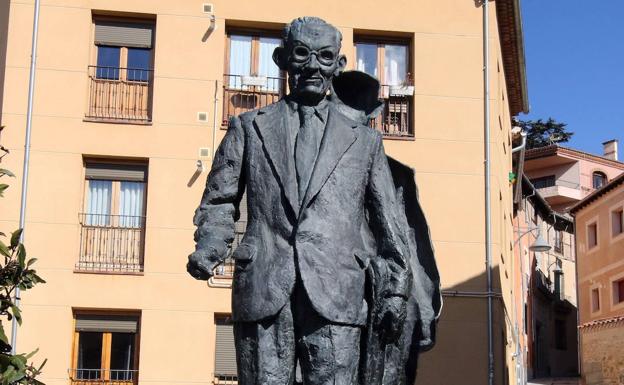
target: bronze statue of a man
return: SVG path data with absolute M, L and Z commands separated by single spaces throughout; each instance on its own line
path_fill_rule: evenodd
M 374 373 L 382 381 L 387 346 L 395 346 L 398 365 L 405 364 L 412 345 L 402 343 L 407 316 L 410 328 L 425 331 L 407 338 L 426 341 L 431 339 L 430 327 L 438 313 L 431 299 L 425 305 L 409 306 L 410 298 L 433 295 L 437 272 L 415 257 L 418 240 L 410 231 L 415 225 L 406 216 L 405 193 L 390 167 L 383 148 L 382 135 L 365 124 L 371 113 L 371 89 L 376 103 L 379 85 L 370 77 L 342 76 L 347 60 L 340 52 L 342 35 L 335 27 L 316 17 L 302 17 L 292 21 L 284 30 L 283 45 L 275 50 L 273 59 L 281 70 L 287 71 L 290 93 L 275 104 L 234 117 L 216 154 L 201 202 L 195 216 L 197 250 L 190 255 L 187 270 L 196 279 L 209 279 L 214 268 L 224 260 L 234 236 L 234 226 L 243 192 L 247 192 L 248 224 L 243 240 L 232 256 L 236 263 L 232 290 L 232 308 L 239 380 L 240 385 L 290 385 L 294 381 L 296 364 L 300 365 L 303 382 L 307 385 L 374 383 L 364 378 Z M 360 91 L 357 78 L 374 86 Z

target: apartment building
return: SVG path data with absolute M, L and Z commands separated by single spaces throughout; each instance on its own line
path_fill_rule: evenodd
M 550 146 L 526 150 L 524 172 L 531 180 L 540 193 L 554 209 L 560 212 L 564 212 L 595 190 L 606 184 L 624 171 L 624 163 L 618 161 L 618 140 L 611 140 L 603 143 L 603 155 L 596 155 L 554 144 Z
M 624 369 L 624 359 L 621 353 L 621 347 L 624 342 L 624 175 L 620 175 L 573 206 L 571 211 L 575 219 L 578 261 L 577 266 L 579 309 L 579 326 L 581 342 L 581 372 L 585 383 L 589 385 L 621 382 Z
M 384 133 L 386 153 L 415 168 L 420 197 L 428 218 L 442 279 L 445 301 L 435 348 L 421 357 L 418 384 L 485 384 L 491 374 L 494 384 L 517 383 L 516 339 L 507 316 L 514 292 L 510 277 L 513 243 L 511 169 L 511 118 L 527 108 L 521 21 L 518 0 L 489 1 L 491 171 L 493 292 L 487 293 L 485 262 L 483 31 L 483 9 L 473 1 L 446 0 L 378 3 L 371 1 L 300 1 L 270 0 L 259 2 L 212 0 L 211 4 L 195 1 L 46 0 L 41 3 L 25 238 L 30 255 L 38 257 L 37 269 L 48 282 L 25 294 L 22 299 L 25 322 L 16 335 L 19 352 L 39 348 L 38 359 L 49 358 L 42 380 L 48 384 L 214 384 L 236 382 L 236 372 L 229 319 L 232 264 L 222 265 L 208 284 L 193 280 L 185 271 L 186 257 L 193 248 L 192 216 L 201 196 L 212 155 L 221 140 L 228 117 L 272 103 L 287 92 L 285 77 L 269 59 L 284 25 L 299 15 L 318 15 L 340 28 L 349 68 L 369 72 L 381 80 L 385 110 L 370 124 Z M 5 128 L 1 143 L 12 151 L 2 162 L 20 176 L 23 156 L 34 0 L 13 0 L 0 3 L 0 115 Z M 2 231 L 17 227 L 20 205 L 19 176 L 0 204 Z M 492 369 L 488 368 L 488 295 L 494 296 Z M 246 211 L 242 208 L 237 233 L 244 233 Z
M 518 186 L 520 198 L 516 206 L 514 222 L 515 226 L 515 249 L 516 257 L 514 261 L 516 283 L 515 310 L 518 315 L 517 333 L 520 341 L 518 354 L 524 362 L 527 379 L 563 377 L 572 377 L 578 375 L 578 353 L 576 283 L 576 275 L 573 220 L 571 216 L 554 211 L 527 177 L 524 175 Z

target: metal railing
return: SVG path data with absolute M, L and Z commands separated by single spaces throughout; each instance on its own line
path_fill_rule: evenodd
M 214 377 L 214 384 L 217 385 L 237 385 L 238 383 L 238 379 L 237 375 L 227 374 L 215 374 Z
M 88 66 L 89 84 L 89 103 L 86 119 L 109 121 L 145 122 L 151 122 L 151 98 L 153 79 L 153 70 L 102 66 Z
M 414 137 L 414 132 L 411 121 L 412 107 L 413 96 L 408 94 L 403 95 L 397 94 L 393 94 L 393 86 L 387 85 L 381 85 L 380 92 L 380 97 L 384 102 L 384 107 L 381 114 L 376 118 L 371 120 L 369 124 L 372 127 L 382 132 L 386 137 Z
M 79 259 L 75 266 L 76 271 L 107 272 L 138 273 L 143 271 L 143 261 L 145 217 L 139 216 L 109 215 L 82 213 L 79 220 L 81 228 L 80 235 L 80 250 Z
M 119 385 L 138 384 L 138 370 L 126 370 L 104 369 L 69 369 L 69 376 L 72 385 Z
M 278 101 L 285 94 L 286 86 L 285 78 L 281 77 L 258 77 L 224 74 L 223 115 L 223 125 L 227 126 L 229 119 L 232 117 L 251 110 L 261 108 Z

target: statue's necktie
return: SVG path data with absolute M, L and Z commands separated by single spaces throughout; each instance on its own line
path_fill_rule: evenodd
M 299 201 L 302 202 L 314 167 L 317 154 L 319 148 L 321 131 L 319 126 L 320 120 L 317 122 L 314 113 L 314 108 L 309 106 L 299 105 L 300 127 L 296 138 L 295 158 L 299 195 Z

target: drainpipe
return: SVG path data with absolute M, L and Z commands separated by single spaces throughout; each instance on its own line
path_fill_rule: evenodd
M 489 7 L 488 0 L 483 0 L 483 80 L 484 92 L 483 96 L 484 100 L 483 110 L 484 116 L 485 175 L 485 261 L 487 277 L 487 333 L 488 355 L 488 384 L 493 385 L 494 379 L 493 326 L 493 306 L 492 283 L 491 233 L 491 205 L 490 188 L 491 184 L 490 167 L 490 110 L 489 49 Z
M 21 202 L 20 209 L 19 226 L 22 230 L 20 242 L 24 242 L 26 206 L 27 200 L 28 182 L 31 140 L 32 118 L 35 80 L 36 59 L 39 18 L 40 0 L 35 0 L 32 39 L 31 54 L 30 73 L 28 95 L 27 120 L 26 126 L 24 159 L 22 179 Z M 18 323 L 14 317 L 12 323 L 11 348 L 11 354 L 16 354 L 17 334 Z M 20 290 L 16 287 L 14 301 L 15 305 L 19 307 L 20 297 Z
M 213 121 L 212 143 L 213 159 L 214 161 L 214 157 L 216 154 L 216 142 L 217 124 L 217 120 L 218 98 L 218 80 L 215 80 L 215 84 L 214 89 L 215 87 L 214 96 Z

